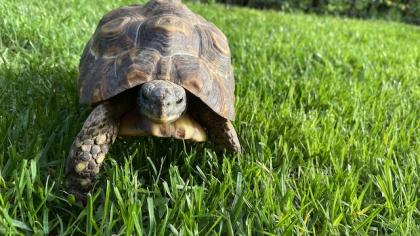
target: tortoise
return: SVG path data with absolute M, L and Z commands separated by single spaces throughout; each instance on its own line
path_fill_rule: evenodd
M 66 170 L 66 187 L 68 192 L 74 194 L 76 198 L 83 201 L 91 188 L 109 149 L 117 136 L 145 136 L 168 137 L 199 142 L 210 141 L 217 151 L 241 152 L 241 148 L 237 135 L 232 123 L 235 117 L 234 102 L 234 78 L 228 42 L 224 34 L 213 24 L 191 11 L 179 0 L 152 0 L 144 5 L 131 5 L 112 10 L 101 19 L 93 35 L 86 45 L 81 57 L 79 67 L 79 103 L 89 104 L 94 107 L 74 141 L 70 150 Z

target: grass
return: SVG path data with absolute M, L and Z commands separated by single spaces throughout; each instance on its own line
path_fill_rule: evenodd
M 62 189 L 64 165 L 69 147 L 89 112 L 89 107 L 78 105 L 77 89 L 78 61 L 83 48 L 101 16 L 111 9 L 129 3 L 125 1 L 21 1 L 9 0 L 0 3 L 0 147 L 0 235 L 82 234 L 213 235 L 343 234 L 354 235 L 377 234 L 414 235 L 420 233 L 420 28 L 402 24 L 377 21 L 362 21 L 224 7 L 220 5 L 189 4 L 190 8 L 215 23 L 229 38 L 236 75 L 237 117 L 235 122 L 245 154 L 218 156 L 206 145 L 164 139 L 144 138 L 119 139 L 112 149 L 86 207 L 79 206 Z

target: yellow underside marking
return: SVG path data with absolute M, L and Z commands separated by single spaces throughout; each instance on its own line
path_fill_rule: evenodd
M 119 133 L 119 135 L 126 136 L 148 136 L 165 137 L 169 137 L 179 139 L 187 139 L 198 142 L 202 142 L 207 140 L 207 135 L 203 127 L 191 118 L 188 114 L 184 114 L 183 116 L 171 123 L 158 123 L 138 114 L 136 111 L 131 111 L 122 117 Z

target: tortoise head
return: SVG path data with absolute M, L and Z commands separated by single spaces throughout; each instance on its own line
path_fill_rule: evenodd
M 143 85 L 139 87 L 137 99 L 137 108 L 140 113 L 141 114 L 154 121 L 160 123 L 170 123 L 178 119 L 185 112 L 187 103 L 187 98 L 186 93 L 184 88 L 172 82 L 164 80 L 153 80 L 143 84 Z

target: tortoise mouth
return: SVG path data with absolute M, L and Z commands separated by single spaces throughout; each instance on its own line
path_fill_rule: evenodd
M 149 115 L 148 113 L 142 112 L 142 110 L 139 111 L 140 115 L 142 115 L 154 122 L 162 124 L 167 123 L 172 123 L 179 119 L 184 113 L 179 114 L 175 115 L 167 116 L 157 116 L 159 117 Z

